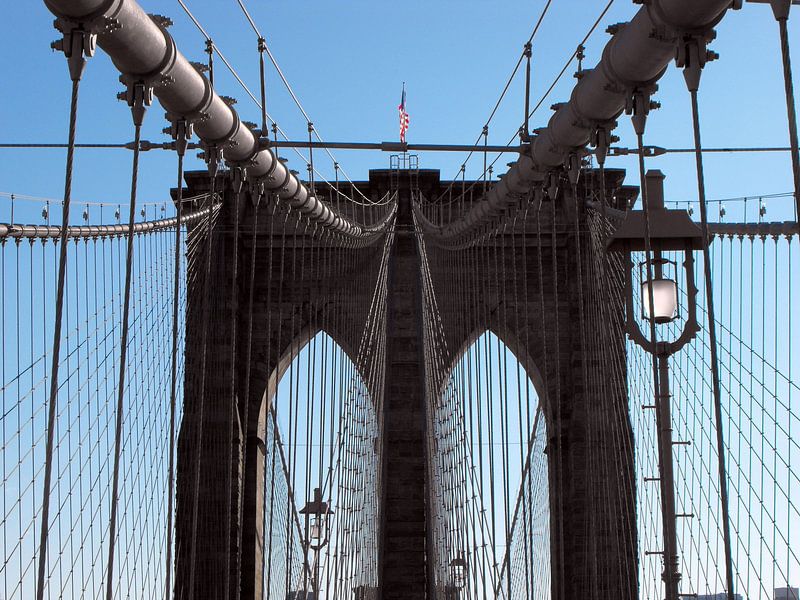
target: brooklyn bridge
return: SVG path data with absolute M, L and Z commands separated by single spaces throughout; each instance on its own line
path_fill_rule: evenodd
M 6 45 L 5 92 L 30 109 L 3 108 L 3 180 L 0 195 L 0 314 L 2 318 L 2 544 L 1 599 L 122 598 L 282 600 L 797 599 L 800 582 L 800 325 L 798 319 L 800 164 L 791 55 L 798 52 L 790 0 L 651 0 L 579 3 L 592 22 L 562 49 L 569 57 L 550 89 L 538 79 L 539 44 L 554 0 L 532 3 L 512 74 L 477 138 L 411 142 L 403 87 L 400 141 L 324 140 L 276 58 L 266 8 L 236 0 L 215 3 L 237 18 L 255 77 L 244 77 L 187 0 L 158 7 L 172 16 L 148 15 L 137 0 L 45 0 L 35 19 L 56 19 L 50 62 L 15 65 L 19 55 Z M 777 82 L 731 129 L 779 123 L 771 142 L 725 147 L 704 144 L 707 122 L 729 107 L 704 101 L 710 87 L 723 87 L 730 107 L 762 72 Z M 108 126 L 95 101 L 93 68 L 120 82 L 128 127 Z M 124 182 L 130 193 L 85 203 L 72 195 L 88 177 Z M 303 129 L 290 138 L 268 108 L 280 89 L 300 109 Z M 33 196 L 36 179 L 12 177 L 34 155 L 40 177 L 57 178 L 64 195 L 52 200 Z M 46 101 L 68 115 L 59 132 L 28 126 L 25 140 L 13 121 L 33 121 Z M 510 102 L 520 125 L 499 143 L 490 143 L 490 120 Z M 755 180 L 762 193 L 721 200 L 710 191 L 739 176 Z M 738 47 L 759 55 L 731 81 L 712 76 Z M 768 38 L 726 39 L 727 22 L 769 21 Z M 348 175 L 338 153 L 381 155 L 384 165 Z M 693 143 L 671 148 L 654 124 L 663 112 Z M 118 153 L 128 166 L 114 169 L 83 159 L 87 152 Z M 158 170 L 159 199 L 144 198 L 139 184 L 147 170 Z M 31 93 L 26 79 L 46 76 L 49 94 Z M 434 161 L 455 155 L 461 166 L 452 177 Z M 82 126 L 109 134 L 102 143 L 85 143 Z M 183 39 L 171 22 L 180 18 L 201 38 Z M 166 129 L 158 140 L 142 137 L 152 122 Z M 567 81 L 567 96 L 549 99 L 553 89 Z M 626 22 L 610 23 L 611 9 L 627 14 Z M 667 80 L 677 92 L 658 95 Z M 683 156 L 681 170 L 664 161 Z M 607 27 L 607 39 L 587 50 Z

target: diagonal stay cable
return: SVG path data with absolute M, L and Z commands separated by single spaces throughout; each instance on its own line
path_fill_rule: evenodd
M 518 60 L 513 69 L 511 74 L 507 80 L 505 85 L 488 118 L 485 123 L 483 130 L 478 136 L 474 145 L 477 145 L 480 141 L 500 106 L 508 91 L 526 55 L 524 50 L 519 56 Z M 552 3 L 552 0 L 548 0 L 541 13 L 525 45 L 525 47 L 532 43 Z M 446 194 L 448 194 L 457 181 L 458 173 L 443 194 L 439 196 L 439 200 Z M 471 150 L 463 162 L 466 163 L 474 154 L 476 150 Z
M 530 119 L 541 107 L 567 70 L 577 54 L 577 50 L 572 52 L 557 76 L 548 88 L 544 93 L 528 115 Z M 480 177 L 467 187 L 460 195 L 447 202 L 459 202 L 480 182 L 482 177 L 487 173 L 489 168 L 492 168 L 503 155 L 499 153 L 495 158 L 483 171 Z M 613 4 L 615 0 L 610 0 L 605 7 L 582 40 L 579 45 L 584 45 L 595 31 Z M 518 134 L 516 130 L 505 146 L 509 147 L 517 137 Z M 449 186 L 451 187 L 455 184 L 456 180 L 454 179 Z
M 233 76 L 259 109 L 263 110 L 263 106 L 259 99 L 252 92 L 232 65 L 227 59 L 202 25 L 183 0 L 176 0 L 190 19 L 205 38 L 213 47 L 219 57 Z M 308 123 L 312 122 L 310 118 L 297 97 L 268 47 L 265 44 L 265 50 L 272 63 L 297 106 Z M 372 202 L 355 185 L 341 166 L 339 165 L 340 170 L 356 192 L 362 197 L 368 205 Z M 237 0 L 251 26 L 260 38 L 262 37 L 250 14 L 241 1 Z M 267 115 L 284 138 L 288 140 L 288 136 L 278 127 L 274 118 L 267 113 Z M 338 163 L 328 148 L 324 150 L 334 163 Z M 326 185 L 330 183 L 314 168 L 315 172 Z M 306 162 L 310 162 L 295 148 L 294 152 Z M 315 127 L 314 133 L 320 142 L 324 142 Z
M 277 72 L 288 92 L 308 124 L 313 122 L 310 116 L 303 106 L 269 47 L 270 46 L 264 42 L 264 49 L 267 55 Z M 257 36 L 262 39 L 264 39 L 256 25 L 253 19 L 242 0 L 236 0 Z M 369 203 L 369 200 L 354 184 L 344 169 L 339 164 L 339 168 L 347 181 L 351 184 L 361 197 Z M 328 148 L 323 148 L 324 151 L 334 163 L 338 163 L 335 157 Z M 320 142 L 324 142 L 317 128 L 313 127 L 313 134 Z

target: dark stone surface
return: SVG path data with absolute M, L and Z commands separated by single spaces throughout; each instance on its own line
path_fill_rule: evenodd
M 254 210 L 247 196 L 239 206 L 238 278 L 232 278 L 234 202 L 227 189 L 213 246 L 210 286 L 203 283 L 205 248 L 201 243 L 190 252 L 184 415 L 178 447 L 176 598 L 188 598 L 192 543 L 196 543 L 194 598 L 223 598 L 226 580 L 233 598 L 260 599 L 263 582 L 261 537 L 265 458 L 263 425 L 270 374 L 287 366 L 297 347 L 324 328 L 354 359 L 380 266 L 380 244 L 359 250 L 312 245 L 310 233 L 279 212 L 271 219 L 272 207 L 260 208 L 255 240 L 256 254 L 250 380 L 246 386 L 249 280 Z M 553 598 L 564 600 L 585 596 L 589 589 L 614 598 L 636 598 L 635 520 L 631 479 L 633 459 L 625 389 L 611 389 L 592 377 L 584 386 L 583 369 L 625 368 L 624 339 L 600 340 L 593 334 L 584 346 L 579 325 L 579 287 L 587 299 L 592 292 L 598 263 L 582 236 L 582 281 L 578 279 L 573 203 L 569 197 L 555 205 L 546 201 L 539 209 L 540 233 L 529 218 L 527 229 L 507 230 L 490 242 L 449 254 L 428 248 L 432 273 L 452 363 L 475 337 L 489 328 L 516 354 L 536 384 L 547 420 L 550 491 Z M 401 200 L 389 280 L 384 424 L 383 507 L 379 569 L 382 598 L 429 598 L 433 585 L 427 560 L 424 366 L 421 359 L 419 261 L 409 208 L 409 179 L 400 180 Z M 370 181 L 357 183 L 368 197 L 381 198 L 392 181 L 388 170 L 371 171 Z M 419 171 L 419 188 L 431 199 L 445 190 L 436 171 Z M 605 184 L 621 206 L 633 191 L 622 186 L 623 172 L 608 170 Z M 202 321 L 205 301 L 209 316 L 209 352 L 202 370 Z M 455 219 L 479 194 L 441 209 L 442 217 Z M 187 175 L 191 196 L 207 189 L 206 174 Z M 200 468 L 196 539 L 192 533 L 195 467 Z M 603 470 L 609 480 L 593 483 L 591 466 L 612 463 L 616 468 Z M 198 444 L 199 400 L 205 372 L 202 443 Z M 590 196 L 598 181 L 591 173 L 579 197 Z M 232 342 L 236 349 L 234 389 L 230 386 Z M 343 213 L 362 216 L 362 208 L 342 203 Z M 612 305 L 607 313 L 618 318 L 623 307 Z M 234 285 L 239 297 L 232 305 Z M 587 227 L 581 210 L 580 227 Z

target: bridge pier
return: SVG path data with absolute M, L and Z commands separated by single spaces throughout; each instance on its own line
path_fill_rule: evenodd
M 384 437 L 383 487 L 380 571 L 380 597 L 384 600 L 423 600 L 427 597 L 428 576 L 426 570 L 426 509 L 427 487 L 426 479 L 424 366 L 421 327 L 420 263 L 411 212 L 411 201 L 408 189 L 400 190 L 395 242 L 390 260 L 387 329 L 387 346 L 383 433 Z
M 320 330 L 325 330 L 354 359 L 370 306 L 382 255 L 375 247 L 359 250 L 325 249 L 321 252 L 351 252 L 344 278 L 306 269 L 303 277 L 289 270 L 296 260 L 317 265 L 335 262 L 304 246 L 301 233 L 290 245 L 282 241 L 285 214 L 278 213 L 275 239 L 269 237 L 269 218 L 259 220 L 254 288 L 252 357 L 246 365 L 250 258 L 249 236 L 240 235 L 238 281 L 231 280 L 233 201 L 228 197 L 220 215 L 213 246 L 211 285 L 203 285 L 203 246 L 195 243 L 189 274 L 184 415 L 178 450 L 175 599 L 186 599 L 193 570 L 195 597 L 263 599 L 265 586 L 270 579 L 270 549 L 261 545 L 270 526 L 264 483 L 273 462 L 268 412 L 277 379 L 302 346 Z M 531 222 L 525 235 L 514 238 L 499 233 L 494 242 L 508 261 L 502 278 L 469 260 L 438 261 L 433 248 L 427 250 L 434 282 L 442 277 L 444 268 L 464 269 L 459 280 L 472 282 L 467 290 L 452 286 L 436 290 L 449 349 L 458 349 L 484 331 L 493 330 L 517 356 L 533 380 L 543 404 L 548 434 L 547 452 L 550 475 L 550 545 L 553 599 L 566 600 L 593 594 L 633 600 L 636 596 L 635 511 L 632 489 L 633 460 L 626 391 L 591 377 L 584 385 L 583 368 L 625 369 L 625 339 L 601 340 L 607 351 L 600 353 L 596 332 L 589 332 L 590 343 L 584 347 L 580 326 L 579 289 L 588 301 L 598 260 L 584 239 L 579 280 L 571 197 L 541 207 L 541 241 Z M 425 411 L 432 399 L 426 397 L 421 329 L 422 299 L 419 252 L 410 209 L 410 184 L 401 180 L 398 214 L 389 264 L 382 430 L 381 520 L 378 532 L 377 594 L 363 586 L 368 600 L 432 599 L 438 586 L 431 568 Z M 201 331 L 204 301 L 212 317 L 206 358 L 203 418 L 199 418 L 200 381 L 203 374 Z M 231 364 L 231 290 L 238 285 L 236 313 L 236 364 Z M 388 173 L 377 172 L 369 185 L 377 198 L 390 187 Z M 438 172 L 424 172 L 419 181 L 432 198 L 439 188 Z M 240 203 L 240 232 L 250 232 L 252 207 L 248 201 Z M 615 464 L 604 482 L 591 481 L 593 463 Z M 207 175 L 193 175 L 187 197 L 207 191 Z M 231 371 L 235 374 L 236 409 L 231 431 Z M 195 504 L 194 474 L 200 452 L 200 493 Z M 622 174 L 607 173 L 609 187 L 620 187 Z M 501 291 L 528 285 L 528 292 L 514 297 Z M 622 306 L 606 306 L 609 315 L 621 314 Z M 611 346 L 614 364 L 598 365 L 608 357 Z M 585 215 L 581 213 L 581 229 L 586 230 Z M 284 583 L 272 579 L 275 590 Z M 200 422 L 204 431 L 198 444 Z

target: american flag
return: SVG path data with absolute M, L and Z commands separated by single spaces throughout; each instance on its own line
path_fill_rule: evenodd
M 400 135 L 400 139 L 401 143 L 406 143 L 406 132 L 409 126 L 409 116 L 405 109 L 406 96 L 404 84 L 403 83 L 403 88 L 400 105 L 398 106 L 399 116 Z

